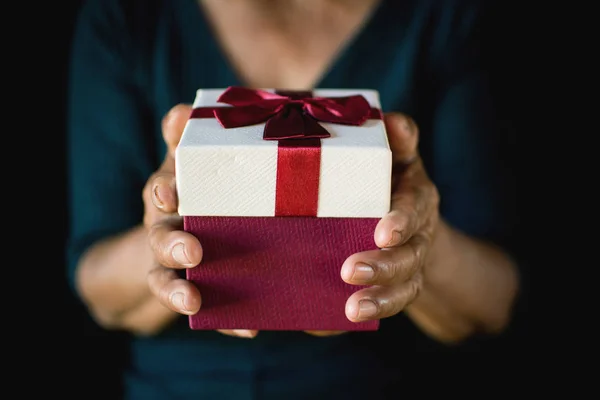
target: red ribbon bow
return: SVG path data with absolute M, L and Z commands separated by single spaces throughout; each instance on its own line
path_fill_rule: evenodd
M 296 92 L 280 91 L 272 93 L 266 91 L 241 87 L 229 87 L 220 96 L 217 101 L 234 107 L 204 107 L 193 110 L 192 118 L 215 117 L 224 128 L 233 128 L 266 122 L 263 135 L 264 140 L 323 138 L 330 137 L 330 133 L 316 121 L 348 125 L 361 126 L 367 119 L 381 119 L 380 110 L 371 107 L 367 100 L 361 95 L 331 98 L 325 97 L 311 97 L 311 92 Z

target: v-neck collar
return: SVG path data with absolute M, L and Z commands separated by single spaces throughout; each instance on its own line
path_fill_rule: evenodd
M 245 82 L 241 80 L 215 36 L 210 23 L 201 7 L 196 0 L 190 0 L 189 2 L 194 10 L 184 11 L 184 15 L 187 15 L 187 21 L 191 24 L 192 37 L 204 38 L 202 48 L 191 53 L 198 54 L 199 50 L 203 52 L 202 56 L 196 58 L 195 62 L 202 62 L 202 58 L 207 59 L 212 59 L 215 66 L 213 78 L 215 82 L 226 82 L 228 86 L 245 86 Z M 318 80 L 314 88 L 335 88 L 342 87 L 341 83 L 344 70 L 352 59 L 360 54 L 360 50 L 365 48 L 371 41 L 373 32 L 378 31 L 377 27 L 386 13 L 385 6 L 390 2 L 386 0 L 381 0 L 370 13 L 358 32 L 346 43 Z

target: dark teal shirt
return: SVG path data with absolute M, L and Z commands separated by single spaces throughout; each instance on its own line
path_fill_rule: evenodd
M 196 89 L 242 85 L 218 46 L 196 0 L 90 0 L 85 2 L 75 29 L 70 77 L 69 123 L 70 220 L 68 248 L 68 277 L 73 284 L 76 261 L 93 242 L 140 224 L 143 213 L 141 191 L 150 174 L 157 169 L 165 151 L 160 129 L 162 117 L 175 103 L 192 103 Z M 513 227 L 506 172 L 501 166 L 511 162 L 510 154 L 501 151 L 503 138 L 494 109 L 479 40 L 482 2 L 425 0 L 403 1 L 383 1 L 364 28 L 345 49 L 316 86 L 323 88 L 370 88 L 379 90 L 383 111 L 402 111 L 414 117 L 421 130 L 420 149 L 424 162 L 441 195 L 441 214 L 452 224 L 467 233 L 505 244 Z M 419 351 L 436 345 L 417 330 L 403 314 L 382 321 L 380 331 L 321 338 L 293 332 L 261 332 L 255 340 L 234 339 L 214 332 L 194 332 L 188 329 L 186 317 L 156 338 L 131 338 L 131 366 L 126 372 L 127 392 L 132 397 L 146 400 L 180 398 L 209 399 L 322 399 L 329 395 L 339 399 L 374 398 L 379 393 L 398 393 Z

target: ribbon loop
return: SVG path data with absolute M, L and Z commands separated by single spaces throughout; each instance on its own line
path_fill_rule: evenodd
M 334 98 L 312 97 L 311 92 L 280 91 L 273 93 L 262 90 L 239 87 L 228 87 L 219 97 L 216 101 L 230 105 L 233 107 L 221 107 L 213 109 L 214 116 L 224 128 L 233 128 L 267 122 L 262 136 L 264 140 L 323 138 L 330 137 L 330 133 L 317 122 L 325 122 L 358 126 L 363 124 L 372 114 L 372 109 L 366 99 L 360 95 Z

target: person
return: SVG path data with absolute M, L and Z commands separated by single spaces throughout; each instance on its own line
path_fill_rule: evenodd
M 69 82 L 69 205 L 68 276 L 72 289 L 101 328 L 131 333 L 130 363 L 124 373 L 126 399 L 216 399 L 397 398 L 408 370 L 418 363 L 414 350 L 422 342 L 451 347 L 479 336 L 498 335 L 508 328 L 519 292 L 520 267 L 510 248 L 515 222 L 507 151 L 498 157 L 504 138 L 492 97 L 479 32 L 488 8 L 479 1 L 307 0 L 298 1 L 252 0 L 130 0 L 89 0 L 82 3 L 73 38 Z M 173 154 L 198 88 L 224 88 L 230 86 L 303 90 L 315 88 L 371 88 L 379 91 L 394 162 L 394 183 L 391 212 L 380 221 L 373 235 L 381 250 L 354 254 L 340 268 L 340 278 L 351 284 L 372 285 L 349 296 L 345 312 L 350 321 L 382 319 L 378 332 L 322 332 L 192 331 L 186 319 L 201 307 L 201 292 L 180 275 L 186 268 L 202 263 L 202 244 L 183 230 L 178 216 Z

